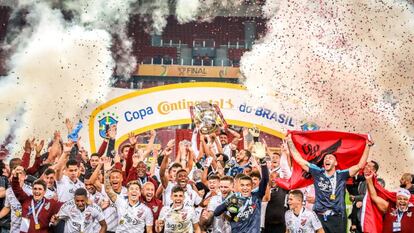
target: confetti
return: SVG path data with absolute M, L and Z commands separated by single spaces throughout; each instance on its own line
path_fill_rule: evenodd
M 268 0 L 264 10 L 268 16 L 268 31 L 265 37 L 256 43 L 251 51 L 244 54 L 241 61 L 241 69 L 246 79 L 245 83 L 257 103 L 272 101 L 272 105 L 298 117 L 315 123 L 326 129 L 370 133 L 376 143 L 370 157 L 380 163 L 380 175 L 395 186 L 399 183 L 395 178 L 394 166 L 398 168 L 399 172 L 414 172 L 414 102 L 414 45 L 411 41 L 414 37 L 414 8 L 412 4 L 404 1 L 360 1 L 282 1 L 278 4 Z M 278 93 L 261 100 L 262 93 L 274 93 Z M 278 9 L 271 12 L 265 9 Z

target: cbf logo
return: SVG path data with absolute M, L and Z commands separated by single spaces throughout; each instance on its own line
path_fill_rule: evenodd
M 310 122 L 306 122 L 308 123 L 303 123 L 305 124 L 301 125 L 301 130 L 304 131 L 315 131 L 320 129 L 320 128 L 316 123 Z
M 102 113 L 102 115 L 98 116 L 99 121 L 99 134 L 102 138 L 106 138 L 106 133 L 108 129 L 110 126 L 118 123 L 118 115 L 117 117 L 114 113 L 106 112 L 107 113 Z

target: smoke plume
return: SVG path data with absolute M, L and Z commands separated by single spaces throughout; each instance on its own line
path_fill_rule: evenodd
M 33 5 L 26 5 L 22 6 L 29 12 L 26 18 L 28 24 L 23 30 L 9 45 L 14 51 L 8 62 L 10 68 L 8 76 L 1 79 L 0 86 L 0 117 L 5 120 L 0 123 L 0 140 L 2 141 L 11 133 L 15 139 L 12 145 L 12 152 L 18 151 L 26 138 L 35 136 L 39 138 L 46 139 L 53 135 L 53 131 L 61 128 L 65 117 L 75 118 L 85 120 L 88 111 L 82 111 L 85 106 L 104 100 L 109 86 L 114 64 L 110 50 L 111 42 L 111 36 L 107 31 L 98 29 L 90 29 L 65 22 L 60 10 L 54 9 L 48 3 L 40 3 Z

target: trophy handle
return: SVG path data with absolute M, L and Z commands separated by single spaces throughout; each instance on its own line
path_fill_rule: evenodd
M 220 118 L 222 123 L 222 126 L 225 128 L 223 129 L 227 129 L 228 125 L 225 119 L 224 118 L 222 113 L 219 107 L 217 107 L 219 106 L 215 104 L 213 105 L 216 111 L 216 112 Z

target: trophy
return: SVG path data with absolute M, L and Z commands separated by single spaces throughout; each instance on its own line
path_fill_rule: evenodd
M 240 193 L 236 193 L 232 192 L 224 201 L 225 205 L 226 203 L 227 210 L 228 210 L 230 214 L 234 216 L 238 214 L 240 209 L 242 205 L 240 198 Z
M 214 132 L 218 129 L 222 127 L 227 127 L 227 124 L 219 108 L 216 104 L 212 104 L 204 101 L 190 107 L 190 112 L 193 123 L 195 124 L 201 134 L 209 134 Z

